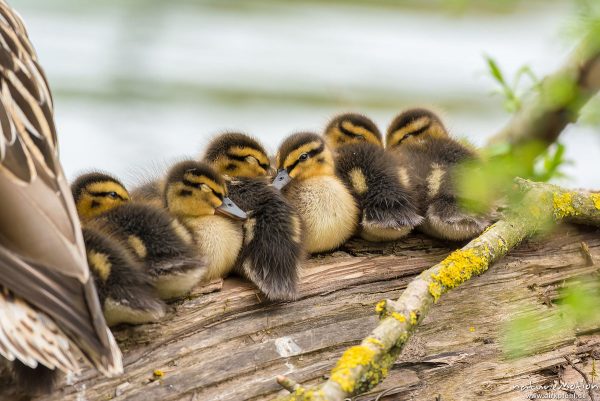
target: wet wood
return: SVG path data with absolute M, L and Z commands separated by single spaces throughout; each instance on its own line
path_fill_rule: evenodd
M 373 308 L 380 299 L 395 299 L 415 275 L 438 262 L 461 244 L 448 244 L 415 235 L 394 244 L 376 245 L 355 241 L 337 253 L 308 260 L 302 276 L 299 300 L 290 303 L 272 304 L 265 302 L 251 285 L 233 277 L 199 291 L 189 299 L 173 304 L 169 318 L 159 324 L 120 328 L 114 331 L 125 353 L 126 374 L 118 378 L 105 379 L 88 370 L 57 392 L 50 400 L 263 400 L 285 393 L 274 379 L 282 373 L 304 385 L 317 384 L 324 380 L 335 362 L 347 347 L 358 343 L 378 323 Z M 600 327 L 590 327 L 578 333 L 571 332 L 545 340 L 539 353 L 519 359 L 509 360 L 501 351 L 502 332 L 510 318 L 526 312 L 552 310 L 558 288 L 568 279 L 596 272 L 599 265 L 590 265 L 581 252 L 582 241 L 588 245 L 590 255 L 596 260 L 600 255 L 600 232 L 596 229 L 563 227 L 551 236 L 524 243 L 484 274 L 443 297 L 420 327 L 384 382 L 371 393 L 356 398 L 360 400 L 374 400 L 381 391 L 390 391 L 382 400 L 437 399 L 448 400 L 490 399 L 523 400 L 528 393 L 513 388 L 520 385 L 550 383 L 559 377 L 570 377 L 574 383 L 582 379 L 564 360 L 565 354 L 585 371 L 590 372 L 593 356 L 600 353 Z M 9 386 L 4 384 L 0 390 L 0 400 L 13 400 Z M 152 374 L 155 369 L 164 372 L 161 379 Z

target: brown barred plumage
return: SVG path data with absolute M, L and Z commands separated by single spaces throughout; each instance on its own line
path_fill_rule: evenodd
M 32 369 L 40 365 L 69 372 L 78 370 L 77 359 L 81 354 L 104 374 L 113 375 L 122 372 L 121 355 L 112 335 L 106 326 L 87 265 L 81 231 L 71 194 L 58 159 L 57 140 L 54 122 L 52 97 L 45 77 L 21 19 L 4 1 L 0 0 L 0 195 L 2 205 L 0 209 L 0 354 L 11 360 L 18 360 Z

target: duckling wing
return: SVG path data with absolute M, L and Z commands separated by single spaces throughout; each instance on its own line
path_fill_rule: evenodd
M 108 373 L 117 373 L 122 369 L 120 352 L 105 324 L 93 284 L 90 280 L 80 228 L 72 197 L 58 160 L 52 101 L 46 80 L 21 20 L 4 2 L 0 0 L 0 132 L 0 192 L 2 199 L 0 210 L 0 286 L 51 318 L 70 339 L 101 370 Z

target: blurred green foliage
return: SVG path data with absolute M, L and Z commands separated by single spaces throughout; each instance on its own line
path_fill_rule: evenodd
M 503 95 L 505 99 L 504 103 L 504 107 L 509 113 L 514 113 L 520 110 L 522 105 L 522 96 L 540 87 L 540 82 L 530 67 L 526 65 L 519 68 L 515 74 L 511 82 L 509 83 L 497 62 L 497 61 L 490 56 L 486 55 L 485 58 L 490 74 L 499 85 L 501 89 L 494 92 Z M 524 88 L 521 86 L 523 77 L 529 78 L 530 82 L 529 86 Z
M 507 356 L 515 358 L 533 354 L 553 344 L 554 340 L 598 327 L 600 323 L 600 315 L 597 308 L 600 303 L 600 279 L 596 274 L 566 283 L 559 291 L 556 300 L 551 300 L 547 292 L 543 296 L 548 297 L 546 304 L 550 307 L 544 311 L 531 311 L 511 320 L 507 326 L 502 339 L 502 347 Z

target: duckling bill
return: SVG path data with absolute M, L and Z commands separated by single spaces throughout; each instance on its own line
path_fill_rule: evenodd
M 459 204 L 460 200 L 455 188 L 456 168 L 457 164 L 477 158 L 475 151 L 451 138 L 439 117 L 428 109 L 411 109 L 402 113 L 395 118 L 388 129 L 387 136 L 387 147 L 409 171 L 409 177 L 417 189 L 419 199 L 424 200 L 422 210 L 425 219 L 420 229 L 430 235 L 443 239 L 459 241 L 470 239 L 480 234 L 489 224 L 488 214 L 478 214 L 465 211 Z
M 303 256 L 301 224 L 298 214 L 279 192 L 269 185 L 267 177 L 271 170 L 269 158 L 263 146 L 256 140 L 242 133 L 226 133 L 215 138 L 205 151 L 204 160 L 227 178 L 228 193 L 232 200 L 248 213 L 248 218 L 244 225 L 244 242 L 236 266 L 236 271 L 256 285 L 272 301 L 295 299 L 297 292 L 298 273 Z
M 384 151 L 381 134 L 375 123 L 364 115 L 350 113 L 337 116 L 329 123 L 324 132 L 324 136 L 327 142 L 336 152 L 335 159 L 336 173 L 351 190 L 362 212 L 360 224 L 360 234 L 362 238 L 372 241 L 387 241 L 396 240 L 405 236 L 423 220 L 418 211 L 413 188 L 404 184 L 399 176 L 397 164 L 394 158 Z

